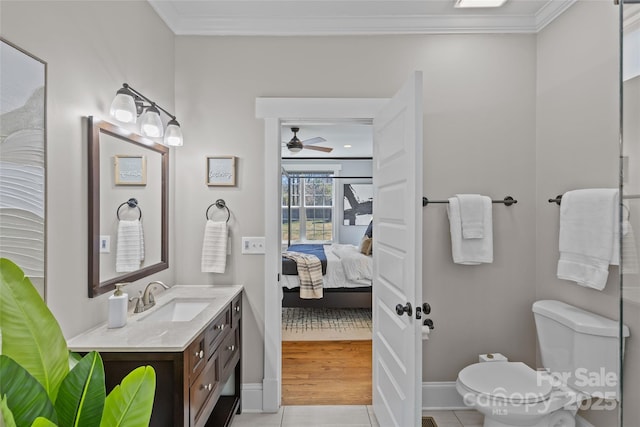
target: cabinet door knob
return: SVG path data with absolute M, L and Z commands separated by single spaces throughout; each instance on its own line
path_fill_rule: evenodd
M 216 325 L 216 329 L 221 330 L 223 330 L 225 326 L 224 324 L 219 324 L 221 325 Z
M 240 312 L 240 306 L 239 305 L 235 307 L 235 311 L 237 312 Z
M 207 384 L 201 384 L 200 388 L 206 390 L 211 391 L 212 389 L 213 388 L 211 383 Z
M 199 357 L 201 360 L 204 356 L 204 354 L 203 350 L 199 350 L 201 351 L 196 351 L 195 353 L 195 357 Z
M 231 351 L 234 351 L 235 349 L 235 345 L 230 345 L 232 346 L 228 346 L 227 349 Z

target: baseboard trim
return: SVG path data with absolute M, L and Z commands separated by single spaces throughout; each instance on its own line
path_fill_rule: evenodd
M 259 413 L 263 412 L 263 388 L 262 384 L 258 383 L 245 383 L 241 385 L 242 413 Z
M 456 382 L 424 382 L 422 385 L 422 410 L 456 410 L 469 409 L 464 403 L 462 398 L 455 388 Z

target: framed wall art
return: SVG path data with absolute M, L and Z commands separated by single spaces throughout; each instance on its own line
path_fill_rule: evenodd
M 207 186 L 236 186 L 236 156 L 209 156 L 207 159 Z
M 115 171 L 114 176 L 116 185 L 127 185 L 144 186 L 147 182 L 147 173 L 146 160 L 145 156 L 139 155 L 116 155 L 114 158 Z

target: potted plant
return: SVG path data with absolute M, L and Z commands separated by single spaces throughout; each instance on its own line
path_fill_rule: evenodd
M 132 371 L 106 396 L 104 369 L 99 352 L 91 352 L 82 357 L 68 351 L 60 326 L 30 281 L 19 267 L 8 259 L 0 258 L 0 427 L 58 426 L 63 427 L 139 427 L 148 426 L 151 415 L 155 391 L 155 372 L 151 366 L 140 367 Z

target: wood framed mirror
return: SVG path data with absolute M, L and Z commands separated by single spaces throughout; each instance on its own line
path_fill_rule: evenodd
M 108 122 L 96 119 L 90 116 L 87 120 L 89 149 L 89 238 L 88 247 L 89 280 L 88 293 L 91 298 L 113 290 L 116 283 L 134 281 L 168 268 L 168 183 L 169 149 L 165 146 Z

